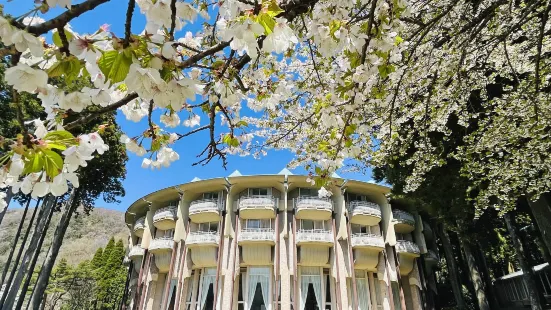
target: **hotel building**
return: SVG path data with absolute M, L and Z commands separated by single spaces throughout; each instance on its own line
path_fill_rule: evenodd
M 151 193 L 133 203 L 126 212 L 125 219 L 130 231 L 128 259 L 130 266 L 128 291 L 131 309 L 146 310 L 209 310 L 213 309 L 264 310 L 349 310 L 353 309 L 418 310 L 431 308 L 436 288 L 434 270 L 439 261 L 431 228 L 414 212 L 392 206 L 387 199 L 390 188 L 376 184 L 342 179 L 335 175 L 328 189 L 333 193 L 330 197 L 318 197 L 318 189 L 309 183 L 306 176 L 297 176 L 285 169 L 278 174 L 243 176 L 237 171 L 227 177 L 204 180 L 198 179 Z

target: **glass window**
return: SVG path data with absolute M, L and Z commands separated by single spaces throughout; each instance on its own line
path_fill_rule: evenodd
M 218 193 L 216 192 L 211 192 L 209 193 L 204 193 L 203 195 L 203 199 L 212 199 L 217 200 L 218 198 Z
M 354 234 L 358 234 L 360 233 L 367 234 L 371 233 L 371 227 L 369 226 L 356 224 L 352 224 L 351 227 L 353 235 Z
M 368 201 L 367 196 L 353 193 L 348 193 L 348 197 L 349 201 Z
M 325 230 L 326 228 L 325 221 L 309 220 L 301 220 L 301 225 L 300 229 L 305 230 Z
M 249 195 L 262 196 L 267 196 L 269 193 L 268 188 L 253 188 L 249 189 Z
M 257 229 L 261 228 L 261 220 L 257 219 L 247 219 L 246 224 L 246 228 L 251 229 Z
M 313 196 L 318 197 L 318 189 L 312 188 L 299 188 L 299 196 Z
M 198 231 L 207 232 L 217 232 L 218 230 L 218 222 L 208 222 L 204 223 L 199 223 L 198 226 Z
M 397 282 L 391 282 L 391 286 L 392 290 L 394 305 L 395 310 L 401 310 L 401 305 L 400 290 L 399 286 Z

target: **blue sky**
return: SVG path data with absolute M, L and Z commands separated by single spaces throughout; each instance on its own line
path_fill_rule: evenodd
M 227 171 L 222 166 L 221 161 L 215 160 L 205 166 L 191 166 L 197 160 L 196 155 L 202 151 L 207 142 L 207 132 L 198 134 L 187 137 L 175 144 L 174 149 L 180 156 L 180 160 L 176 161 L 168 168 L 153 171 L 141 168 L 141 158 L 129 153 L 130 159 L 127 164 L 128 173 L 124 185 L 126 192 L 126 196 L 121 198 L 121 204 L 108 204 L 99 199 L 97 203 L 97 207 L 104 207 L 124 211 L 133 202 L 143 196 L 156 190 L 178 184 L 188 182 L 195 177 L 203 179 L 226 176 L 238 169 L 243 175 L 262 174 L 275 174 L 285 167 L 294 156 L 288 151 L 270 151 L 266 157 L 256 160 L 251 157 L 228 156 Z M 71 23 L 72 28 L 79 33 L 94 33 L 102 24 L 109 24 L 111 29 L 118 37 L 123 37 L 127 1 L 119 0 L 112 0 L 109 2 L 101 5 L 91 12 L 85 13 Z M 0 3 L 4 4 L 4 12 L 16 16 L 22 15 L 33 8 L 33 1 L 16 0 L 8 2 L 2 0 Z M 145 129 L 147 120 L 143 119 L 141 123 L 134 123 L 126 120 L 120 111 L 116 119 L 124 130 L 134 135 Z M 136 6 L 132 27 L 133 33 L 138 33 L 143 30 L 145 23 L 145 18 Z M 339 175 L 344 178 L 367 181 L 371 179 L 371 174 L 347 173 L 340 171 Z M 188 31 L 196 32 L 201 25 L 198 21 L 193 24 L 188 24 L 178 34 L 182 35 Z M 40 16 L 47 19 L 57 15 L 63 11 L 58 8 Z M 297 169 L 292 172 L 298 174 L 305 174 L 304 169 Z M 184 133 L 187 128 L 180 126 L 175 131 Z M 202 117 L 203 124 L 206 118 Z

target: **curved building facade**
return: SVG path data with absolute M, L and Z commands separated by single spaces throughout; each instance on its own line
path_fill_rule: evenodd
M 360 309 L 405 310 L 430 308 L 435 288 L 433 269 L 438 263 L 432 231 L 417 213 L 393 209 L 386 197 L 390 189 L 377 184 L 333 178 L 330 198 L 318 197 L 318 189 L 309 183 L 306 176 L 291 175 L 286 169 L 282 174 L 245 176 L 234 173 L 231 177 L 205 180 L 197 180 L 148 194 L 131 205 L 124 216 L 130 231 L 128 258 L 130 265 L 129 295 L 131 299 L 131 309 L 194 310 L 229 309 L 305 310 L 316 309 L 330 310 Z

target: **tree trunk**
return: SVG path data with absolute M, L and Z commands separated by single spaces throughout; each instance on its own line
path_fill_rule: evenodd
M 28 199 L 24 209 L 22 217 L 15 235 L 14 240 L 4 267 L 0 280 L 0 286 L 1 288 L 4 283 L 4 281 L 12 261 L 19 239 L 26 217 L 28 210 L 29 205 L 31 201 L 31 197 L 28 197 Z M 16 265 L 14 265 L 14 268 L 16 268 Z
M 526 286 L 528 295 L 531 305 L 532 310 L 543 310 L 542 301 L 543 301 L 541 291 L 540 293 L 536 284 L 536 278 L 532 268 L 528 263 L 526 259 L 523 246 L 518 237 L 514 223 L 514 217 L 508 213 L 503 216 L 504 217 L 508 231 L 512 240 L 515 251 L 523 273 L 524 282 Z
M 16 272 L 28 238 L 29 234 L 34 222 L 37 211 L 39 209 L 38 205 L 41 200 L 38 200 L 30 220 L 28 225 L 17 255 L 12 269 L 4 287 L 4 291 L 0 299 L 0 309 L 2 309 L 5 301 L 8 295 L 9 289 L 11 285 Z M 40 218 L 42 213 L 43 207 L 41 207 L 38 216 Z
M 447 264 L 450 277 L 450 281 L 454 295 L 457 309 L 466 309 L 466 305 L 462 295 L 462 290 L 460 280 L 457 271 L 458 271 L 458 267 L 454 256 L 453 251 L 448 233 L 445 229 L 443 224 L 438 224 L 437 227 L 442 242 Z
M 34 251 L 37 250 L 37 246 L 43 233 L 46 233 L 45 228 L 51 213 L 53 211 L 56 200 L 56 198 L 50 195 L 45 199 L 45 203 L 43 205 L 43 214 L 39 218 L 29 244 L 22 261 L 19 269 L 12 284 L 6 299 L 3 305 L 4 309 L 12 309 L 24 277 L 27 271 L 33 255 Z
M 11 187 L 9 187 L 6 192 L 6 196 L 4 199 L 6 203 L 5 207 L 3 207 L 0 211 L 0 226 L 2 222 L 6 212 L 7 212 L 8 207 L 12 197 L 13 197 L 13 193 L 12 192 Z
M 490 309 L 499 309 L 499 301 L 497 300 L 497 296 L 494 290 L 493 284 L 491 279 L 487 262 L 485 255 L 481 247 L 475 247 L 475 251 L 477 252 L 479 259 L 481 263 L 480 264 L 481 270 L 486 287 L 486 290 L 489 296 Z
M 484 284 L 475 259 L 470 246 L 460 235 L 459 240 L 465 256 L 470 278 L 473 285 L 478 306 L 480 310 L 490 310 L 490 308 Z
M 551 198 L 544 194 L 537 200 L 532 202 L 528 197 L 527 200 L 529 205 L 538 230 L 539 230 L 542 241 L 546 248 L 543 252 L 544 252 L 545 259 L 549 259 L 549 253 L 551 253 L 551 210 L 550 206 L 551 202 Z M 547 262 L 551 264 L 551 260 Z
M 50 249 L 48 253 L 36 283 L 34 292 L 31 297 L 32 309 L 37 309 L 39 306 L 48 284 L 52 270 L 54 266 L 68 226 L 74 211 L 78 208 L 79 202 L 79 189 L 73 189 L 71 196 L 59 221 L 56 228 Z
M 45 226 L 40 237 L 39 243 L 36 247 L 32 260 L 29 266 L 26 279 L 22 287 L 20 295 L 16 305 L 15 310 L 19 310 L 21 309 L 31 281 L 38 258 L 40 254 L 43 243 L 45 238 L 54 212 L 52 211 L 49 215 Z

